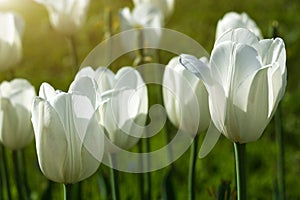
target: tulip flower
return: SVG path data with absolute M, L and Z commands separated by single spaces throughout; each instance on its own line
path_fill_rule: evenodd
M 21 40 L 23 32 L 24 24 L 23 19 L 19 16 L 15 14 L 7 12 L 1 13 L 0 14 L 0 70 L 4 70 L 8 69 L 16 64 L 21 60 L 22 56 L 22 45 Z
M 175 0 L 133 0 L 133 2 L 135 6 L 136 7 L 141 4 L 146 3 L 152 4 L 154 6 L 158 9 L 161 10 L 164 16 L 164 18 L 168 18 L 173 14 L 174 10 L 174 8 Z
M 4 145 L 12 150 L 20 149 L 28 145 L 32 141 L 33 137 L 33 130 L 31 122 L 31 105 L 35 96 L 36 96 L 34 87 L 25 79 L 15 79 L 9 82 L 5 81 L 1 83 L 0 88 L 0 140 Z
M 168 64 L 165 69 L 163 80 L 163 95 L 164 105 L 166 109 L 168 116 L 170 120 L 176 127 L 181 129 L 185 132 L 194 135 L 198 132 L 197 131 L 201 132 L 208 128 L 210 122 L 210 118 L 208 106 L 208 94 L 202 80 L 201 80 L 182 66 L 179 61 L 179 57 L 174 57 Z M 204 56 L 201 60 L 205 60 Z
M 50 0 L 33 0 L 40 4 L 44 6 L 45 6 L 48 11 L 51 24 L 55 30 L 65 35 L 70 36 L 75 34 L 81 27 L 85 21 L 86 20 L 86 16 L 89 5 L 89 0 L 60 0 L 56 1 Z
M 225 14 L 223 18 L 218 21 L 216 31 L 216 39 L 218 39 L 222 34 L 230 29 L 242 28 L 246 28 L 253 32 L 259 39 L 262 39 L 263 38 L 260 30 L 255 21 L 250 18 L 246 13 L 241 13 L 241 14 L 234 12 L 229 12 Z
M 128 149 L 133 146 L 137 142 L 144 132 L 142 128 L 141 128 L 145 123 L 148 110 L 148 102 L 147 89 L 143 80 L 138 71 L 130 67 L 123 67 L 115 74 L 107 68 L 100 67 L 95 71 L 89 67 L 85 67 L 78 72 L 75 79 L 87 76 L 93 78 L 98 83 L 98 93 L 102 104 L 99 108 L 99 122 L 105 129 L 105 133 L 109 140 L 113 145 L 108 147 L 107 151 L 114 152 L 119 148 Z
M 39 91 L 39 96 L 35 98 L 32 108 L 32 121 L 34 129 L 36 142 L 36 148 L 39 164 L 42 172 L 48 179 L 65 184 L 75 183 L 87 178 L 93 174 L 99 167 L 103 152 L 103 129 L 98 124 L 98 114 L 97 109 L 98 107 L 95 82 L 86 76 L 77 80 L 73 81 L 67 93 L 60 91 L 55 91 L 52 86 L 46 83 L 42 84 Z
M 159 44 L 161 35 L 161 31 L 160 29 L 163 25 L 163 16 L 159 10 L 151 4 L 143 3 L 134 8 L 132 12 L 127 7 L 121 10 L 119 14 L 121 31 L 125 31 L 130 29 L 141 28 L 146 28 L 146 29 L 142 29 L 132 32 L 132 37 L 122 37 L 123 47 L 129 51 L 131 51 L 137 48 L 145 48 L 157 45 Z M 147 29 L 148 28 L 154 28 L 152 29 Z
M 185 55 L 181 56 L 181 63 L 189 70 L 204 81 L 209 94 L 209 105 L 212 122 L 200 151 L 200 156 L 203 157 L 210 151 L 217 141 L 221 133 L 233 142 L 242 144 L 258 140 L 274 114 L 279 102 L 282 98 L 284 94 L 286 85 L 286 52 L 283 40 L 279 38 L 259 40 L 255 34 L 247 29 L 240 28 L 227 31 L 217 40 L 212 51 L 208 68 L 193 56 Z

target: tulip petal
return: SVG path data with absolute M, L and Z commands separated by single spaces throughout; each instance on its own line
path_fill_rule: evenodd
M 103 155 L 104 151 L 104 130 L 99 126 L 98 121 L 99 113 L 95 112 L 88 124 L 87 129 L 85 133 L 81 139 L 81 143 L 82 145 L 81 149 L 82 167 L 80 173 L 80 178 L 78 181 L 84 180 L 96 172 L 102 160 Z
M 44 98 L 42 99 L 48 100 L 56 96 L 57 94 L 57 92 L 55 90 L 50 84 L 46 83 L 42 83 L 41 87 L 40 85 L 39 93 L 39 97 Z
M 235 141 L 238 142 L 243 143 L 255 141 L 260 137 L 263 131 L 270 120 L 268 117 L 268 82 L 267 78 L 268 68 L 264 68 L 259 70 L 253 79 L 250 88 L 249 93 L 247 96 L 247 103 L 246 101 L 247 108 L 247 112 L 243 111 L 236 107 L 235 111 L 239 121 L 239 141 Z M 239 89 L 240 91 L 244 90 L 243 84 Z M 238 95 L 242 95 L 239 91 Z M 249 84 L 246 81 L 245 84 Z
M 224 42 L 229 41 L 237 43 L 245 44 L 253 47 L 257 49 L 259 49 L 259 41 L 256 35 L 248 29 L 244 28 L 235 28 L 237 29 L 232 29 L 225 32 L 217 39 L 214 45 L 214 47 Z
M 32 121 L 35 132 L 37 154 L 40 167 L 45 176 L 51 180 L 58 182 L 64 183 L 65 179 L 64 175 L 65 173 L 64 169 L 64 165 L 67 155 L 67 140 L 64 128 L 57 113 L 49 103 L 39 98 L 36 98 L 33 105 L 32 112 Z
M 77 80 L 83 77 L 87 77 L 85 76 L 92 78 L 90 79 L 94 79 L 95 75 L 95 72 L 92 67 L 88 66 L 86 67 L 84 67 L 79 70 L 76 75 L 74 79 L 75 80 Z
M 71 93 L 79 95 L 86 96 L 91 102 L 94 108 L 95 106 L 96 108 L 97 96 L 96 92 L 97 90 L 97 86 L 95 81 L 89 77 L 85 76 L 86 77 L 83 77 L 73 81 L 70 86 L 68 92 Z
M 0 100 L 0 140 L 3 144 L 11 149 L 17 149 L 18 147 L 15 140 L 18 138 L 18 133 L 19 135 L 18 129 L 18 125 L 19 123 L 16 110 L 12 104 L 9 100 L 10 99 L 2 98 Z
M 182 54 L 181 53 L 179 62 L 189 71 L 193 74 L 195 75 L 203 81 L 205 85 L 206 84 L 210 85 L 212 84 L 211 75 L 211 74 L 208 67 L 206 63 L 198 59 L 194 56 L 186 54 Z
M 115 79 L 115 75 L 112 71 L 107 68 L 101 67 L 99 67 L 95 72 L 95 81 L 97 82 L 98 86 L 98 90 L 100 94 L 106 91 L 113 89 L 114 86 L 116 81 Z
M 201 146 L 199 154 L 199 158 L 204 158 L 213 148 L 217 142 L 221 134 L 218 130 L 214 125 L 212 122 L 209 127 L 203 142 Z
M 210 62 L 211 72 L 214 76 L 214 80 L 224 87 L 224 91 L 225 89 L 226 96 L 229 96 L 229 92 L 234 92 L 235 88 L 237 88 L 244 79 L 251 74 L 255 73 L 256 71 L 262 67 L 260 60 L 258 60 L 258 54 L 256 50 L 252 47 L 247 45 L 242 44 L 238 44 L 230 42 L 224 42 L 217 46 L 213 49 Z

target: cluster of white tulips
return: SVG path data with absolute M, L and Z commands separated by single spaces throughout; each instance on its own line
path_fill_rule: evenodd
M 26 79 L 16 78 L 9 82 L 4 80 L 0 86 L 0 142 L 11 150 L 23 149 L 35 138 L 36 150 L 40 169 L 49 180 L 66 184 L 72 184 L 83 180 L 95 173 L 101 163 L 103 155 L 116 153 L 121 149 L 131 149 L 146 133 L 140 128 L 146 125 L 148 113 L 148 89 L 139 71 L 132 67 L 121 67 L 115 75 L 109 68 L 101 67 L 95 69 L 87 66 L 78 71 L 67 92 L 55 89 L 48 83 L 42 83 L 37 96 L 33 86 Z M 280 38 L 263 39 L 261 32 L 254 21 L 245 13 L 240 14 L 232 12 L 225 15 L 217 24 L 216 41 L 209 57 L 197 58 L 193 55 L 183 54 L 174 58 L 166 65 L 163 76 L 163 102 L 169 119 L 173 125 L 192 137 L 207 130 L 200 152 L 201 159 L 210 152 L 222 134 L 235 144 L 242 144 L 258 140 L 273 116 L 284 94 L 286 85 L 286 53 L 284 41 Z M 121 30 L 128 30 L 134 28 L 161 28 L 174 11 L 174 0 L 134 0 L 134 9 L 124 8 L 119 13 Z M 51 24 L 54 29 L 67 36 L 75 35 L 85 21 L 89 0 L 34 0 L 47 8 Z M 24 23 L 17 14 L 0 12 L 0 70 L 4 71 L 17 64 L 22 56 L 21 40 Z M 156 35 L 143 35 L 145 43 L 159 43 L 160 34 L 158 30 Z

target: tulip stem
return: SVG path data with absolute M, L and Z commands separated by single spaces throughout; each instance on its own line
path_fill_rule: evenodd
M 18 151 L 17 150 L 13 150 L 12 153 L 13 162 L 14 168 L 14 172 L 15 182 L 17 187 L 18 199 L 21 200 L 23 199 L 22 186 L 21 182 L 22 178 L 20 172 L 18 155 Z
M 237 192 L 238 200 L 245 200 L 247 199 L 246 190 L 246 147 L 245 149 L 246 144 L 234 143 L 235 160 L 236 176 Z
M 191 145 L 190 150 L 190 160 L 189 167 L 188 184 L 188 192 L 189 200 L 194 200 L 195 198 L 195 187 L 196 173 L 195 173 L 197 157 L 198 139 L 198 134 L 197 134 L 194 139 Z
M 12 196 L 10 188 L 10 182 L 9 178 L 8 167 L 6 153 L 4 146 L 1 144 L 0 144 L 2 152 L 2 157 L 4 172 L 5 177 L 5 181 L 7 193 L 8 200 L 12 200 Z
M 28 183 L 27 175 L 25 154 L 24 149 L 22 149 L 21 152 L 21 159 L 22 165 L 21 165 L 23 169 L 22 171 L 22 175 L 24 183 L 24 185 L 26 193 L 26 198 L 27 196 L 29 200 L 30 198 L 30 192 L 31 194 L 30 189 Z
M 143 173 L 139 173 L 138 178 L 139 176 L 139 185 L 140 199 L 144 199 L 144 175 Z M 139 153 L 143 153 L 143 143 L 141 139 L 138 144 L 138 149 Z M 143 162 L 144 162 L 143 158 L 141 156 L 140 158 L 140 169 L 143 170 L 144 166 Z
M 147 199 L 150 200 L 152 199 L 152 191 L 151 176 L 151 172 L 149 172 L 151 163 L 150 162 L 150 158 L 148 154 L 147 159 L 147 170 L 146 175 L 147 191 Z M 145 139 L 146 145 L 146 152 L 151 152 L 150 145 L 150 139 L 148 138 Z
M 284 155 L 284 143 L 282 130 L 281 113 L 280 104 L 275 114 L 275 129 L 277 148 L 277 176 L 278 192 L 279 198 L 277 199 L 284 200 L 285 198 L 285 178 Z
M 115 200 L 119 200 L 119 196 L 118 179 L 118 174 L 117 170 L 114 169 L 114 168 L 116 164 L 115 155 L 113 154 L 111 154 L 110 157 L 111 166 L 110 171 L 111 190 L 112 194 L 112 199 Z
M 72 191 L 73 185 L 71 184 L 64 184 L 64 200 L 72 200 Z

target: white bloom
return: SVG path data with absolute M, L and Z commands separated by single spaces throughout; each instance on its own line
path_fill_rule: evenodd
M 32 109 L 32 121 L 34 129 L 36 142 L 36 148 L 40 167 L 45 176 L 51 180 L 62 183 L 75 183 L 87 178 L 93 174 L 99 167 L 102 157 L 104 148 L 103 135 L 103 130 L 98 124 L 98 119 L 96 89 L 96 85 L 92 79 L 85 77 L 73 82 L 70 87 L 68 93 L 56 91 L 47 83 L 43 83 L 40 88 L 39 95 L 35 100 Z
M 125 8 L 121 10 L 119 14 L 121 31 L 124 31 L 132 29 L 137 29 L 129 33 L 131 34 L 127 36 L 122 36 L 122 40 L 123 46 L 126 50 L 131 51 L 137 48 L 144 48 L 156 46 L 159 44 L 161 36 L 161 27 L 163 27 L 163 16 L 160 11 L 155 7 L 150 4 L 144 3 L 145 4 L 140 4 L 131 12 L 129 8 Z
M 186 55 L 182 56 L 181 61 L 185 67 L 186 67 L 203 80 L 206 85 L 209 95 L 209 100 L 210 112 L 213 124 L 209 129 L 205 140 L 201 150 L 201 156 L 205 156 L 209 152 L 216 142 L 220 134 L 222 133 L 233 142 L 244 143 L 255 141 L 259 139 L 268 123 L 271 119 L 278 105 L 284 94 L 286 85 L 286 52 L 283 40 L 279 38 L 259 40 L 250 30 L 241 28 L 228 31 L 217 40 L 211 54 L 209 67 L 202 66 L 195 57 Z
M 22 43 L 21 38 L 23 33 L 24 23 L 23 19 L 19 16 L 15 14 L 6 12 L 8 13 L 0 13 L 0 70 L 4 70 L 7 69 L 16 64 L 21 60 L 22 56 Z
M 115 74 L 111 71 L 109 69 L 100 67 L 95 71 L 89 67 L 79 70 L 75 79 L 86 76 L 94 78 L 99 86 L 98 93 L 100 95 L 99 102 L 100 106 L 99 113 L 100 118 L 99 123 L 105 128 L 106 132 L 105 132 L 111 143 L 123 149 L 127 149 L 133 146 L 140 138 L 144 132 L 143 127 L 145 123 L 148 110 L 148 101 L 147 88 L 139 72 L 133 68 L 129 67 L 123 67 Z M 109 145 L 108 151 L 117 151 L 114 147 Z
M 21 149 L 27 145 L 32 141 L 33 137 L 33 130 L 31 120 L 31 107 L 33 100 L 36 95 L 34 87 L 25 79 L 15 79 L 10 82 L 5 81 L 1 83 L 0 88 L 0 141 L 7 147 L 13 150 Z
M 172 123 L 178 128 L 182 129 L 183 131 L 192 135 L 207 129 L 210 122 L 210 118 L 208 106 L 208 94 L 204 85 L 202 81 L 196 76 L 183 67 L 179 62 L 179 57 L 174 57 L 168 64 L 165 69 L 163 80 L 163 94 L 164 104 L 169 118 Z M 202 58 L 203 61 L 206 58 Z
M 55 0 L 57 1 L 51 0 L 33 0 L 45 6 L 48 11 L 51 24 L 55 30 L 56 29 L 59 32 L 65 35 L 69 36 L 75 34 L 81 27 L 85 21 L 86 19 L 87 12 L 89 5 L 89 0 Z
M 253 20 L 245 13 L 237 14 L 239 13 L 233 12 L 229 12 L 225 14 L 223 18 L 218 21 L 216 32 L 216 39 L 217 39 L 225 32 L 231 29 L 242 28 L 246 28 L 253 32 L 259 39 L 262 39 L 263 38 L 260 30 L 254 20 Z

